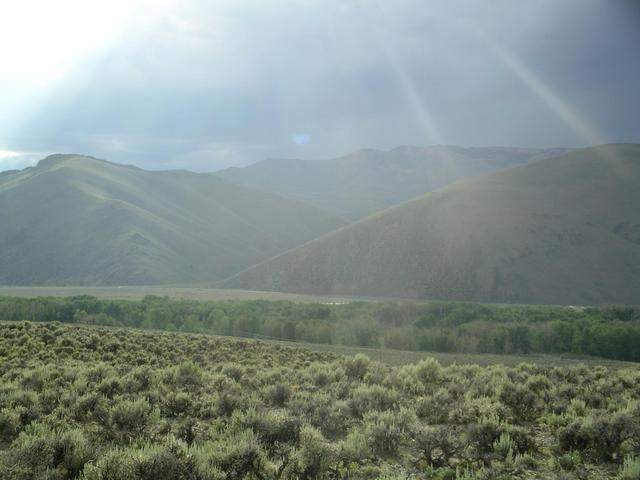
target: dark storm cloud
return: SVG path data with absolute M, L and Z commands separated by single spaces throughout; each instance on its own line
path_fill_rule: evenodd
M 432 144 L 550 146 L 577 146 L 591 143 L 587 130 L 606 142 L 640 142 L 638 79 L 640 75 L 640 28 L 637 2 L 567 0 L 474 2 L 470 1 L 427 2 L 416 0 L 394 2 L 331 0 L 324 2 L 292 1 L 181 2 L 159 14 L 137 18 L 114 46 L 98 59 L 89 58 L 52 93 L 41 100 L 0 148 L 24 151 L 75 151 L 152 168 L 172 167 L 207 170 L 256 161 L 269 156 L 328 157 L 364 147 L 390 148 L 402 144 Z M 515 63 L 505 62 L 496 51 L 504 51 Z M 555 98 L 561 105 L 550 105 Z

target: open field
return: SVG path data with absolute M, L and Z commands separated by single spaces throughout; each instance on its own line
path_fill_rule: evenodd
M 365 298 L 311 295 L 229 289 L 219 289 L 203 287 L 175 286 L 0 286 L 0 296 L 35 297 L 64 297 L 82 295 L 90 295 L 102 299 L 140 300 L 148 295 L 178 299 L 206 301 L 221 300 L 286 300 L 304 303 L 341 303 L 356 300 L 365 300 Z
M 11 480 L 177 480 L 305 479 L 468 480 L 525 479 L 631 479 L 640 466 L 640 370 L 523 363 L 517 366 L 442 365 L 430 358 L 411 365 L 389 366 L 359 354 L 351 357 L 262 342 L 184 333 L 27 322 L 0 322 L 0 478 Z
M 211 334 L 204 334 L 211 337 L 224 340 L 247 343 L 254 346 L 257 342 L 261 344 L 276 345 L 341 356 L 355 356 L 359 354 L 365 355 L 374 361 L 394 367 L 415 364 L 430 358 L 435 360 L 444 366 L 459 365 L 476 365 L 481 367 L 502 365 L 509 367 L 514 367 L 525 363 L 534 365 L 551 367 L 555 366 L 564 367 L 572 367 L 585 366 L 589 368 L 604 367 L 611 370 L 630 369 L 640 369 L 640 363 L 606 359 L 592 356 L 539 354 L 522 354 L 518 355 L 498 354 L 450 353 L 430 351 L 410 351 L 387 348 L 373 348 L 339 345 L 332 345 L 316 343 L 287 341 L 257 336 L 251 338 Z M 121 331 L 121 327 L 113 327 L 83 324 L 69 324 L 71 328 Z M 128 332 L 165 334 L 166 330 L 127 328 Z M 202 334 L 195 333 L 181 332 L 181 335 L 191 336 L 195 339 L 199 339 Z M 0 321 L 0 326 L 10 324 L 19 325 L 24 322 L 6 321 Z
M 633 362 L 617 361 L 590 356 L 568 355 L 532 354 L 511 355 L 507 354 L 487 354 L 428 352 L 407 351 L 391 349 L 383 349 L 295 342 L 266 339 L 260 339 L 268 343 L 298 347 L 320 352 L 327 352 L 342 355 L 353 356 L 359 354 L 367 355 L 372 360 L 394 366 L 399 366 L 417 363 L 428 358 L 433 358 L 443 365 L 475 365 L 484 366 L 495 365 L 516 366 L 522 363 L 526 363 L 544 366 L 573 366 L 584 365 L 588 367 L 604 366 L 611 369 L 634 368 L 640 368 L 640 364 Z

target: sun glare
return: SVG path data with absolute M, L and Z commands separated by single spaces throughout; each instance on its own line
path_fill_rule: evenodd
M 5 1 L 0 8 L 0 78 L 34 82 L 44 85 L 61 79 L 80 61 L 87 55 L 108 48 L 133 15 L 142 4 L 142 0 L 113 0 L 108 2 L 73 0 L 62 0 L 54 2 L 43 0 L 23 0 L 18 2 Z
M 20 152 L 11 151 L 7 150 L 0 150 L 0 159 L 4 158 L 8 158 L 18 156 L 20 155 Z

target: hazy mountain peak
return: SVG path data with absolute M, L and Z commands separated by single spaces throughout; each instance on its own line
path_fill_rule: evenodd
M 288 159 L 267 160 L 242 168 L 231 168 L 218 172 L 219 176 L 234 183 L 298 199 L 351 220 L 355 220 L 441 187 L 460 179 L 526 163 L 549 155 L 546 150 L 532 149 L 481 147 L 469 148 L 443 145 L 421 146 L 403 145 L 388 151 L 365 148 L 340 157 L 315 161 Z M 561 153 L 554 150 L 553 154 Z
M 52 154 L 39 161 L 35 168 L 40 171 L 57 167 L 63 166 L 72 168 L 81 166 L 94 168 L 107 167 L 113 167 L 120 169 L 140 171 L 145 171 L 133 165 L 116 163 L 88 155 L 80 154 L 73 154 L 55 153 L 57 154 Z
M 75 161 L 79 160 L 86 161 L 99 161 L 95 158 L 90 156 L 78 154 L 67 154 L 58 153 L 54 154 L 51 154 L 39 161 L 36 167 L 40 169 L 46 168 L 63 163 L 71 161 Z

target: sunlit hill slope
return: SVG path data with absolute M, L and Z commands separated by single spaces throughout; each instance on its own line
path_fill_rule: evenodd
M 161 284 L 209 281 L 226 277 L 249 266 L 342 225 L 342 221 L 312 207 L 274 195 L 232 185 L 212 175 L 178 171 L 152 172 L 77 155 L 53 155 L 41 161 L 36 167 L 0 176 L 0 284 Z

